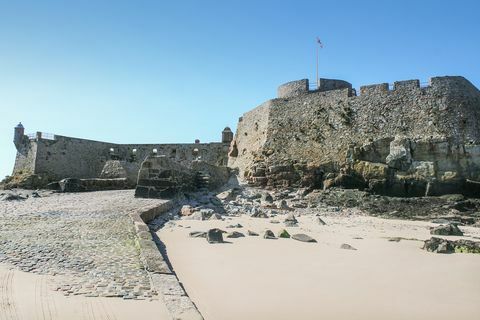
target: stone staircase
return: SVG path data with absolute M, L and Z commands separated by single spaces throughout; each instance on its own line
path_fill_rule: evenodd
M 209 190 L 210 182 L 210 176 L 208 172 L 202 171 L 197 171 L 195 175 L 194 185 L 197 190 L 200 191 L 207 191 Z

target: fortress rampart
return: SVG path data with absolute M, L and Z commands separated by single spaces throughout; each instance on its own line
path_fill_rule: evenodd
M 420 86 L 420 80 L 396 81 L 391 89 L 387 83 L 359 87 L 359 95 L 346 83 L 339 89 L 327 90 L 308 90 L 308 83 L 304 80 L 289 83 L 279 88 L 279 98 L 270 100 L 244 115 L 239 122 L 233 145 L 237 150 L 237 157 L 229 157 L 229 166 L 238 167 L 242 175 L 251 182 L 262 185 L 288 185 L 317 179 L 315 173 L 337 172 L 348 164 L 352 168 L 354 161 L 367 161 L 385 165 L 399 174 L 399 169 L 387 165 L 387 158 L 396 148 L 392 145 L 403 139 L 410 146 L 404 150 L 413 157 L 403 169 L 405 175 L 417 174 L 414 162 L 430 162 L 435 172 L 431 179 L 442 180 L 453 171 L 458 177 L 480 180 L 480 92 L 464 77 L 436 77 L 431 79 L 428 86 Z
M 426 86 L 418 80 L 397 81 L 392 85 L 385 83 L 363 86 L 357 92 L 347 81 L 331 79 L 319 79 L 316 90 L 311 90 L 307 79 L 287 83 L 278 87 L 278 98 L 269 100 L 240 117 L 235 136 L 228 127 L 222 131 L 221 142 L 182 144 L 118 144 L 38 133 L 27 137 L 21 124 L 15 128 L 14 141 L 17 151 L 14 176 L 29 175 L 43 177 L 49 181 L 67 178 L 126 178 L 130 185 L 135 186 L 142 161 L 162 155 L 165 163 L 169 161 L 191 169 L 194 160 L 202 160 L 206 165 L 236 167 L 242 178 L 254 185 L 275 187 L 282 186 L 328 187 L 338 186 L 368 189 L 374 192 L 405 196 L 431 195 L 454 192 L 480 193 L 480 91 L 463 77 L 433 77 Z M 164 176 L 156 178 L 163 183 Z
M 143 160 L 149 156 L 156 155 L 163 155 L 174 161 L 187 167 L 191 164 L 193 160 L 200 159 L 207 163 L 220 166 L 226 166 L 228 147 L 233 137 L 228 127 L 222 133 L 222 142 L 203 143 L 169 144 L 119 144 L 55 135 L 47 135 L 38 131 L 35 135 L 18 135 L 16 127 L 15 142 L 17 152 L 13 175 L 38 175 L 44 177 L 50 181 L 54 181 L 69 177 L 82 179 L 99 178 L 128 178 L 130 185 L 134 186 L 136 182 L 138 171 Z

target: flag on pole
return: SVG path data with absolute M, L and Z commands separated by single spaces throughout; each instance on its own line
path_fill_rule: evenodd
M 319 45 L 320 48 L 323 48 L 323 44 L 318 36 L 317 38 L 316 36 L 316 41 Z

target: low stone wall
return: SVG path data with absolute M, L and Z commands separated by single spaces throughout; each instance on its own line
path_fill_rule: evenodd
M 165 303 L 174 320 L 203 320 L 202 316 L 183 288 L 175 274 L 173 273 L 161 252 L 156 243 L 156 236 L 149 228 L 147 224 L 151 221 L 163 215 L 165 215 L 177 205 L 175 201 L 168 201 L 161 204 L 139 210 L 131 213 L 130 216 L 134 224 L 138 238 L 142 259 L 144 262 L 146 270 L 150 273 L 152 285 L 162 296 Z
M 131 189 L 131 187 L 128 183 L 126 178 L 108 179 L 99 179 L 95 178 L 91 179 L 84 179 L 66 178 L 68 179 L 63 179 L 57 182 L 50 183 L 47 187 L 49 189 L 56 190 L 62 192 L 88 192 L 97 191 L 116 190 Z

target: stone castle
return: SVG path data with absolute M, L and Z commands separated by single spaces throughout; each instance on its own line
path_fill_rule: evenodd
M 39 132 L 25 136 L 23 125 L 21 123 L 14 128 L 14 141 L 17 151 L 13 176 L 35 177 L 34 185 L 41 185 L 46 182 L 56 181 L 66 178 L 91 179 L 99 178 L 108 179 L 122 178 L 127 180 L 127 186 L 135 187 L 141 164 L 149 156 L 165 156 L 180 164 L 189 167 L 194 160 L 199 159 L 217 166 L 226 166 L 228 149 L 233 137 L 233 132 L 227 127 L 223 130 L 220 142 L 202 143 L 196 139 L 194 143 L 186 144 L 118 144 L 47 134 Z
M 278 87 L 278 98 L 270 100 L 243 115 L 239 120 L 235 137 L 228 127 L 222 132 L 222 142 L 204 144 L 122 145 L 58 136 L 44 137 L 40 132 L 33 136 L 25 136 L 21 126 L 15 128 L 15 144 L 18 151 L 13 176 L 26 173 L 46 176 L 50 181 L 67 177 L 86 178 L 128 178 L 134 184 L 144 158 L 158 155 L 188 167 L 193 160 L 201 158 L 206 164 L 234 169 L 241 180 L 262 187 L 301 187 L 328 188 L 333 186 L 365 189 L 377 193 L 402 196 L 419 196 L 452 193 L 476 194 L 480 189 L 480 91 L 463 77 L 433 77 L 427 85 L 420 85 L 419 80 L 397 81 L 391 87 L 386 83 L 361 87 L 358 94 L 347 81 L 320 78 L 317 90 L 309 90 L 308 80 L 293 81 Z

